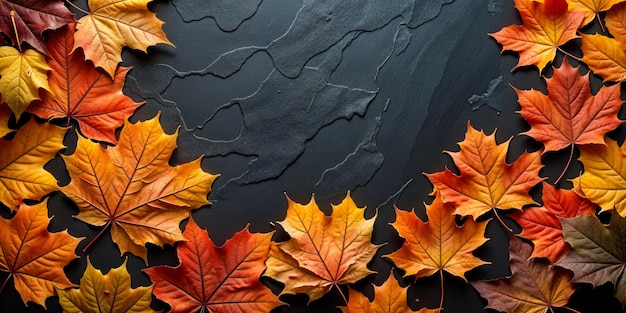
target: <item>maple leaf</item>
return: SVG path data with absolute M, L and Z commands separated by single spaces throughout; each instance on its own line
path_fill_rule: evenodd
M 495 33 L 489 34 L 502 45 L 502 50 L 511 50 L 519 53 L 520 58 L 518 64 L 513 68 L 515 69 L 521 66 L 536 65 L 541 73 L 546 65 L 554 59 L 558 47 L 573 39 L 578 38 L 577 31 L 585 16 L 583 12 L 568 12 L 566 0 L 547 0 L 543 3 L 530 0 L 515 0 L 515 5 L 521 16 L 523 25 L 514 25 L 506 27 Z
M 49 161 L 54 158 L 58 151 L 64 148 L 63 141 L 66 130 L 48 123 L 40 124 L 33 119 L 22 126 L 11 140 L 0 139 L 0 146 L 2 146 L 2 153 L 0 153 L 0 201 L 9 207 L 12 211 L 17 210 L 23 199 L 30 199 L 37 200 L 49 193 L 58 189 L 57 181 L 52 174 L 44 169 L 44 165 Z
M 626 220 L 617 214 L 612 214 L 611 220 L 608 226 L 601 223 L 597 217 L 584 215 L 572 218 L 560 218 L 565 240 L 572 248 L 566 256 L 556 264 L 570 270 L 574 273 L 573 282 L 589 283 L 596 287 L 610 281 L 615 287 L 615 294 L 624 307 L 626 303 L 626 273 L 623 269 L 626 265 L 626 256 L 624 248 L 626 244 Z
M 619 147 L 616 142 L 606 137 L 606 145 L 598 145 L 580 146 L 581 153 L 579 159 L 583 163 L 584 171 L 581 176 L 572 180 L 576 190 L 580 190 L 584 197 L 588 198 L 592 202 L 600 206 L 601 211 L 607 211 L 615 209 L 621 216 L 626 216 L 626 164 L 623 163 L 626 158 L 626 146 Z
M 163 266 L 156 266 L 144 270 L 150 277 L 155 286 L 154 291 L 155 296 L 169 304 L 175 313 L 205 311 L 217 313 L 222 312 L 268 312 L 281 303 L 275 295 L 266 287 L 259 282 L 259 278 L 265 268 L 264 263 L 268 255 L 272 233 L 260 234 L 262 233 L 251 234 L 247 228 L 236 234 L 221 247 L 215 247 L 206 230 L 202 230 L 191 217 L 183 234 L 187 241 L 178 243 L 177 249 L 180 263 L 177 267 Z
M 43 32 L 47 30 L 56 29 L 74 21 L 74 16 L 68 9 L 61 0 L 0 0 L 0 31 L 10 38 L 14 45 L 19 46 L 22 42 L 26 42 L 39 51 L 43 53 L 47 53 Z M 16 38 L 16 31 L 20 39 Z
M 123 125 L 125 117 L 130 117 L 141 103 L 137 103 L 122 93 L 127 72 L 131 68 L 118 67 L 113 78 L 98 70 L 89 63 L 84 61 L 84 57 L 81 51 L 72 52 L 74 41 L 75 24 L 69 24 L 66 28 L 51 35 L 48 44 L 50 55 L 48 63 L 52 70 L 49 77 L 49 84 L 52 95 L 46 94 L 42 95 L 42 101 L 34 103 L 28 107 L 28 111 L 45 119 L 56 118 L 76 119 L 84 136 L 96 140 L 116 143 L 115 129 Z
M 431 205 L 426 205 L 426 213 L 428 217 L 428 222 L 422 222 L 413 211 L 409 212 L 395 208 L 396 221 L 391 224 L 405 240 L 400 249 L 386 256 L 392 260 L 394 264 L 405 271 L 405 275 L 417 278 L 430 276 L 438 272 L 442 275 L 444 270 L 451 274 L 465 279 L 466 272 L 481 265 L 488 263 L 473 255 L 473 251 L 489 240 L 484 237 L 486 222 L 477 222 L 468 218 L 462 226 L 457 226 L 453 213 L 454 209 L 451 205 L 444 203 L 438 195 Z
M 625 0 L 568 0 L 569 10 L 575 12 L 585 12 L 585 18 L 581 26 L 581 27 L 588 24 L 594 20 L 594 19 L 599 18 L 599 13 L 601 12 L 608 11 L 612 7 L 617 4 L 622 2 Z
M 545 151 L 557 151 L 569 146 L 587 144 L 604 144 L 604 135 L 618 126 L 623 122 L 616 117 L 622 105 L 619 85 L 603 86 L 595 96 L 591 94 L 588 74 L 580 75 L 577 67 L 573 67 L 565 60 L 560 68 L 555 68 L 553 77 L 546 79 L 548 95 L 536 90 L 521 90 L 515 89 L 521 109 L 520 114 L 531 126 L 530 130 L 523 133 L 545 144 Z
M 113 241 L 118 245 L 122 253 L 129 252 L 143 258 L 146 262 L 147 251 L 144 245 L 149 242 L 159 246 L 184 240 L 178 224 L 189 215 L 189 211 L 209 203 L 206 198 L 216 176 L 203 172 L 200 165 L 201 159 L 171 167 L 168 162 L 176 146 L 177 134 L 169 135 L 165 134 L 159 123 L 158 116 L 150 120 L 133 124 L 126 122 L 120 134 L 118 146 L 106 148 L 79 135 L 75 152 L 69 156 L 63 156 L 71 181 L 61 190 L 78 205 L 79 211 L 77 218 L 89 224 L 103 228 L 94 240 L 110 228 Z
M 309 297 L 309 301 L 316 300 L 326 293 L 334 286 L 355 282 L 374 272 L 367 268 L 367 264 L 372 258 L 379 246 L 370 243 L 375 219 L 364 219 L 364 208 L 358 208 L 348 193 L 346 197 L 340 204 L 332 206 L 333 211 L 331 216 L 326 216 L 318 207 L 313 197 L 308 204 L 297 204 L 287 197 L 288 203 L 288 208 L 285 220 L 279 223 L 291 238 L 289 240 L 271 245 L 269 255 L 266 262 L 267 270 L 263 275 L 277 280 L 285 285 L 280 295 L 287 294 L 306 293 Z
M 583 53 L 583 60 L 595 74 L 601 76 L 605 81 L 615 81 L 620 82 L 626 80 L 626 54 L 623 43 L 626 42 L 626 3 L 621 3 L 614 6 L 607 12 L 605 17 L 606 27 L 613 36 L 613 38 L 597 34 L 583 34 L 581 49 Z
M 0 51 L 0 92 L 2 95 L 2 99 L 11 109 L 15 114 L 18 119 L 26 108 L 32 101 L 40 99 L 39 94 L 39 89 L 50 91 L 47 77 L 47 73 L 50 69 L 45 60 L 44 55 L 32 49 L 27 50 L 23 53 L 10 46 L 1 46 Z
M 123 313 L 133 313 L 156 312 L 150 308 L 152 287 L 154 286 L 140 286 L 136 288 L 132 288 L 131 283 L 131 277 L 126 268 L 127 258 L 120 267 L 111 269 L 107 274 L 103 274 L 100 270 L 94 268 L 88 257 L 87 259 L 87 266 L 80 281 L 80 288 L 63 289 L 57 288 L 59 298 L 59 302 L 65 313 L 98 312 Z
M 538 313 L 553 312 L 552 308 L 565 306 L 574 292 L 571 282 L 571 275 L 568 271 L 558 267 L 552 267 L 546 259 L 531 258 L 532 247 L 515 236 L 511 236 L 509 247 L 509 264 L 512 276 L 491 281 L 475 281 L 471 283 L 482 296 L 488 300 L 487 307 L 510 313 Z
M 447 169 L 441 172 L 426 175 L 445 202 L 450 203 L 455 207 L 455 213 L 464 216 L 471 215 L 476 219 L 490 210 L 499 209 L 520 209 L 526 205 L 536 204 L 528 193 L 531 188 L 543 180 L 538 174 L 542 166 L 540 158 L 541 151 L 530 153 L 525 152 L 512 164 L 506 164 L 506 156 L 510 139 L 505 143 L 497 145 L 495 139 L 495 132 L 488 136 L 484 132 L 475 130 L 468 122 L 468 130 L 464 140 L 459 144 L 460 152 L 447 152 L 453 159 L 460 172 L 459 176 Z
M 83 238 L 76 238 L 68 234 L 67 230 L 59 232 L 52 233 L 47 230 L 50 221 L 48 217 L 47 202 L 43 202 L 32 206 L 22 204 L 13 218 L 7 220 L 0 217 L 0 267 L 0 271 L 9 273 L 0 290 L 6 285 L 10 278 L 13 278 L 16 290 L 20 293 L 22 300 L 25 304 L 32 301 L 45 307 L 45 301 L 47 297 L 55 295 L 54 287 L 63 288 L 74 286 L 64 274 L 63 267 L 77 257 L 75 250 L 78 244 Z
M 75 37 L 74 50 L 80 47 L 84 50 L 86 59 L 92 60 L 96 67 L 102 67 L 110 76 L 114 76 L 115 69 L 121 61 L 121 50 L 125 46 L 145 52 L 149 46 L 164 43 L 174 46 L 166 37 L 162 29 L 163 22 L 156 18 L 156 14 L 149 11 L 147 4 L 152 0 L 88 0 L 88 5 L 91 11 L 79 20 Z
M 347 313 L 409 313 L 416 312 L 409 307 L 407 303 L 407 291 L 408 287 L 401 287 L 395 278 L 392 271 L 387 280 L 382 285 L 378 286 L 374 285 L 374 298 L 371 302 L 368 298 L 361 293 L 351 288 L 349 290 L 349 300 L 346 307 L 341 307 L 342 312 Z M 422 308 L 417 313 L 439 313 L 440 309 L 434 309 Z
M 551 185 L 544 182 L 543 187 L 542 196 L 543 206 L 527 208 L 522 212 L 516 211 L 510 216 L 521 226 L 522 230 L 519 236 L 530 240 L 534 243 L 534 247 L 531 257 L 546 257 L 552 264 L 560 259 L 569 251 L 570 247 L 565 243 L 559 218 L 575 217 L 583 214 L 587 215 L 591 215 L 595 213 L 595 205 L 588 200 L 579 196 L 577 192 L 573 190 L 558 189 Z

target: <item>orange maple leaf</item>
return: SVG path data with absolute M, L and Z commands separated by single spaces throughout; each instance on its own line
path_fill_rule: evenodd
M 531 126 L 530 130 L 523 133 L 545 144 L 545 151 L 557 151 L 576 144 L 604 144 L 604 135 L 618 126 L 623 122 L 616 117 L 622 105 L 619 85 L 603 86 L 595 96 L 591 94 L 588 74 L 581 76 L 577 67 L 573 67 L 565 60 L 560 68 L 555 68 L 553 77 L 546 79 L 548 95 L 536 90 L 520 90 L 515 88 L 521 108 L 520 114 Z
M 453 212 L 454 208 L 448 204 L 444 203 L 438 195 L 431 205 L 426 205 L 426 211 L 428 218 L 428 222 L 422 222 L 416 214 L 396 208 L 396 221 L 391 224 L 405 240 L 400 249 L 386 256 L 393 261 L 395 265 L 404 270 L 406 276 L 412 276 L 416 278 L 427 277 L 439 272 L 442 276 L 444 270 L 451 274 L 465 279 L 466 272 L 481 265 L 488 263 L 473 255 L 473 251 L 485 243 L 488 239 L 484 237 L 487 222 L 476 222 L 471 219 L 467 219 L 462 226 L 457 226 Z
M 64 274 L 63 267 L 76 258 L 75 250 L 78 244 L 83 238 L 76 238 L 68 234 L 67 230 L 59 232 L 52 233 L 47 230 L 50 220 L 48 216 L 47 204 L 45 201 L 32 206 L 22 205 L 14 217 L 8 220 L 0 218 L 0 267 L 0 271 L 10 273 L 0 287 L 0 293 L 9 280 L 13 278 L 15 286 L 25 304 L 32 301 L 45 307 L 45 301 L 47 297 L 55 295 L 55 288 L 65 288 L 73 286 Z
M 52 70 L 48 79 L 52 95 L 46 93 L 42 95 L 42 101 L 34 103 L 28 107 L 28 111 L 45 119 L 60 118 L 75 119 L 83 135 L 91 139 L 113 143 L 117 142 L 115 134 L 116 129 L 123 125 L 125 118 L 131 116 L 136 109 L 143 103 L 137 103 L 122 93 L 127 72 L 131 68 L 118 67 L 113 78 L 98 70 L 89 63 L 85 62 L 83 53 L 79 51 L 72 52 L 74 42 L 75 24 L 71 24 L 66 27 L 52 34 L 47 44 L 50 56 L 47 61 Z
M 584 197 L 601 207 L 601 211 L 609 211 L 615 209 L 619 215 L 626 216 L 626 145 L 618 146 L 617 142 L 606 137 L 606 145 L 597 145 L 581 146 L 579 161 L 583 163 L 584 171 L 581 176 L 572 180 L 574 184 L 574 189 L 580 190 Z
M 103 228 L 93 241 L 110 228 L 113 241 L 118 245 L 122 253 L 129 252 L 147 260 L 146 242 L 161 246 L 184 240 L 178 224 L 189 215 L 189 211 L 207 204 L 207 195 L 216 176 L 204 172 L 201 168 L 201 158 L 191 162 L 171 167 L 168 162 L 176 146 L 176 135 L 166 135 L 158 122 L 158 116 L 150 120 L 133 124 L 126 122 L 120 134 L 120 139 L 117 146 L 106 148 L 79 135 L 75 152 L 69 156 L 63 156 L 71 181 L 61 190 L 77 204 L 80 211 L 77 218 L 89 224 Z
M 408 287 L 401 287 L 395 278 L 392 271 L 387 280 L 380 286 L 374 286 L 374 298 L 371 302 L 365 295 L 351 288 L 349 290 L 349 300 L 346 307 L 341 307 L 342 312 L 347 313 L 411 313 L 415 312 L 420 313 L 439 313 L 440 309 L 433 309 L 423 308 L 418 311 L 412 310 L 407 303 L 407 291 Z
M 251 234 L 247 228 L 236 234 L 221 247 L 215 247 L 206 230 L 202 230 L 191 217 L 183 234 L 187 241 L 178 243 L 177 250 L 180 261 L 179 265 L 175 267 L 165 266 L 156 266 L 144 270 L 155 285 L 154 290 L 155 296 L 169 304 L 172 308 L 171 312 L 175 313 L 205 311 L 217 313 L 224 312 L 268 312 L 281 303 L 275 295 L 266 287 L 259 282 L 259 278 L 265 268 L 264 263 L 268 255 L 272 233 L 262 233 Z
M 372 258 L 379 246 L 370 243 L 375 219 L 364 219 L 364 208 L 358 208 L 348 193 L 345 199 L 339 205 L 333 205 L 333 211 L 331 216 L 326 216 L 318 207 L 313 197 L 309 203 L 304 205 L 296 203 L 287 198 L 289 204 L 285 220 L 279 223 L 291 238 L 289 240 L 271 245 L 269 256 L 266 262 L 267 270 L 264 275 L 282 282 L 285 286 L 280 295 L 289 294 L 304 293 L 308 295 L 310 301 L 316 300 L 326 293 L 334 286 L 355 282 L 374 272 L 367 268 L 367 264 Z
M 79 48 L 83 49 L 86 59 L 92 60 L 95 66 L 103 68 L 112 78 L 118 65 L 122 61 L 121 52 L 123 47 L 128 47 L 146 52 L 148 47 L 160 43 L 173 45 L 166 37 L 162 29 L 163 22 L 158 19 L 155 14 L 149 11 L 147 4 L 153 0 L 88 0 L 88 5 L 91 11 L 79 20 L 73 50 Z
M 59 302 L 64 312 L 100 312 L 123 313 L 157 313 L 150 308 L 152 291 L 152 286 L 142 286 L 134 288 L 131 287 L 131 277 L 126 268 L 127 258 L 120 267 L 111 269 L 107 274 L 103 274 L 100 270 L 95 269 L 87 257 L 87 266 L 80 281 L 80 289 L 73 288 L 64 290 L 57 288 L 59 298 Z
M 495 132 L 487 137 L 483 131 L 477 131 L 468 122 L 468 130 L 464 140 L 459 144 L 460 152 L 446 152 L 453 158 L 455 165 L 459 168 L 460 176 L 447 169 L 443 171 L 426 175 L 433 184 L 444 202 L 452 204 L 455 208 L 455 213 L 464 216 L 471 215 L 476 219 L 491 210 L 498 209 L 520 209 L 524 206 L 536 204 L 528 193 L 531 188 L 543 180 L 539 175 L 539 171 L 542 167 L 541 160 L 541 151 L 530 153 L 524 152 L 513 164 L 506 164 L 506 158 L 509 142 L 497 145 L 495 139 Z
M 57 179 L 44 168 L 45 164 L 56 156 L 57 152 L 64 148 L 63 141 L 66 129 L 47 123 L 40 124 L 33 119 L 20 127 L 13 138 L 9 140 L 0 139 L 0 146 L 2 146 L 2 153 L 0 153 L 0 201 L 9 207 L 12 211 L 18 208 L 23 199 L 29 199 L 38 200 L 49 193 L 58 189 Z
M 595 74 L 601 76 L 606 81 L 615 81 L 620 82 L 626 80 L 626 53 L 624 47 L 626 47 L 626 3 L 621 3 L 614 6 L 606 13 L 605 20 L 607 29 L 614 37 L 609 37 L 598 34 L 585 34 L 581 35 L 582 41 L 581 49 L 583 53 L 582 61 L 586 63 Z
M 553 60 L 559 47 L 572 39 L 578 38 L 577 31 L 583 21 L 585 14 L 581 12 L 568 12 L 566 0 L 547 0 L 543 3 L 530 0 L 515 0 L 515 5 L 521 15 L 523 26 L 514 25 L 506 27 L 495 33 L 489 34 L 502 45 L 502 49 L 515 51 L 519 53 L 520 59 L 514 69 L 521 66 L 536 65 L 541 73 L 546 65 Z
M 595 213 L 595 205 L 588 200 L 579 196 L 577 192 L 573 190 L 558 189 L 551 185 L 544 182 L 543 187 L 542 196 L 543 206 L 527 208 L 522 212 L 515 212 L 510 216 L 521 226 L 522 230 L 519 236 L 530 240 L 534 243 L 534 247 L 531 257 L 544 257 L 554 263 L 563 257 L 569 251 L 570 246 L 565 243 L 559 217 L 564 218 L 575 217 L 581 215 L 591 215 Z

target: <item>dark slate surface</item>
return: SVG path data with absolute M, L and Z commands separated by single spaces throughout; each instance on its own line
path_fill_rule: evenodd
M 371 295 L 371 283 L 381 284 L 393 264 L 380 257 L 397 249 L 402 242 L 389 224 L 394 220 L 393 205 L 407 210 L 413 208 L 424 218 L 424 202 L 429 203 L 432 187 L 423 174 L 454 166 L 444 150 L 456 151 L 470 122 L 475 127 L 491 133 L 497 128 L 497 141 L 502 142 L 529 128 L 515 111 L 519 109 L 511 84 L 519 88 L 543 88 L 536 69 L 509 70 L 518 62 L 515 54 L 500 55 L 500 46 L 486 34 L 520 21 L 511 0 L 384 0 L 244 0 L 238 1 L 160 0 L 150 6 L 165 23 L 164 29 L 176 48 L 163 45 L 150 49 L 147 55 L 126 50 L 123 65 L 133 66 L 124 91 L 135 99 L 148 101 L 131 119 L 144 120 L 161 112 L 161 122 L 169 133 L 179 128 L 179 146 L 172 163 L 185 162 L 205 155 L 204 170 L 220 174 L 209 197 L 214 205 L 194 211 L 193 216 L 218 245 L 250 223 L 252 231 L 272 231 L 271 222 L 284 219 L 286 210 L 285 192 L 295 201 L 306 202 L 315 192 L 317 201 L 326 212 L 349 191 L 359 206 L 367 206 L 367 217 L 378 214 L 373 242 L 383 245 L 370 267 L 382 274 L 369 277 L 353 286 Z M 476 253 L 493 264 L 469 272 L 468 279 L 491 279 L 507 275 L 507 233 L 495 223 L 488 224 L 489 242 Z M 484 312 L 484 300 L 462 279 L 445 274 L 445 312 Z M 70 228 L 70 233 L 90 239 L 99 231 L 71 218 L 78 209 L 58 193 L 50 199 L 50 213 L 56 215 L 51 230 Z M 409 299 L 412 309 L 439 306 L 439 278 L 401 279 L 403 285 L 410 284 Z M 336 291 L 306 307 L 306 296 L 285 297 L 288 304 L 273 312 L 337 312 L 342 300 Z M 607 289 L 584 287 L 570 305 L 587 313 L 602 305 L 612 306 L 602 312 L 620 310 L 616 300 L 606 296 Z M 123 259 L 107 234 L 87 252 L 94 265 L 106 271 L 121 264 Z M 0 297 L 0 311 L 20 312 L 25 310 L 13 288 L 7 288 Z M 150 248 L 150 265 L 177 263 L 174 248 Z M 511 161 L 522 151 L 538 149 L 538 145 L 526 137 L 514 137 Z M 144 262 L 133 256 L 128 256 L 135 286 L 150 283 L 140 271 Z M 77 283 L 85 267 L 85 257 L 67 266 L 68 277 Z M 63 181 L 62 163 L 55 159 L 49 166 Z M 546 163 L 563 162 L 567 156 L 557 153 L 546 156 Z M 61 312 L 55 298 L 48 300 L 50 312 Z M 155 300 L 155 309 L 167 309 L 163 303 Z M 43 309 L 31 304 L 28 312 L 39 312 Z

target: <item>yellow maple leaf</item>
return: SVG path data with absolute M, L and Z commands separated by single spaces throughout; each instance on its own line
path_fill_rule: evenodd
M 624 2 L 624 0 L 568 0 L 568 6 L 569 4 L 568 10 L 572 12 L 581 12 L 585 13 L 585 17 L 583 23 L 580 25 L 582 26 L 586 25 L 593 21 L 597 17 L 598 17 L 600 12 L 603 12 L 608 10 L 615 5 L 619 3 Z
M 25 110 L 32 101 L 40 99 L 39 94 L 39 88 L 44 89 L 51 93 L 48 83 L 47 73 L 50 69 L 45 59 L 45 56 L 33 49 L 29 49 L 22 53 L 13 47 L 9 46 L 2 46 L 0 49 L 0 92 L 2 95 L 2 100 L 8 105 L 18 118 Z
M 583 163 L 584 171 L 582 175 L 572 180 L 574 184 L 574 190 L 581 190 L 584 196 L 594 203 L 600 206 L 602 211 L 606 211 L 615 209 L 620 216 L 626 216 L 626 145 L 618 146 L 616 141 L 606 138 L 606 145 L 586 145 L 580 147 L 580 156 L 579 160 Z
M 131 283 L 131 277 L 126 268 L 127 259 L 120 267 L 111 269 L 107 274 L 103 274 L 100 270 L 95 269 L 88 258 L 87 261 L 87 267 L 80 281 L 80 288 L 63 289 L 56 289 L 59 296 L 59 302 L 65 313 L 100 312 L 123 313 L 133 313 L 156 312 L 150 308 L 152 287 L 154 286 L 141 286 L 136 288 L 132 288 Z
M 79 20 L 75 37 L 74 50 L 80 47 L 84 50 L 85 58 L 93 61 L 96 67 L 102 67 L 112 78 L 118 64 L 122 61 L 121 56 L 122 47 L 127 47 L 144 51 L 150 46 L 162 43 L 173 45 L 167 38 L 162 29 L 163 22 L 158 19 L 155 14 L 148 10 L 147 4 L 152 0 L 89 0 L 88 5 L 91 11 Z
M 294 202 L 288 198 L 289 205 L 285 220 L 279 223 L 290 236 L 290 240 L 274 244 L 270 248 L 269 256 L 266 262 L 267 269 L 264 275 L 275 279 L 286 285 L 281 294 L 307 293 L 310 301 L 318 299 L 332 288 L 342 284 L 353 283 L 365 277 L 373 272 L 367 268 L 367 264 L 373 257 L 378 247 L 370 242 L 375 218 L 364 219 L 364 209 L 358 208 L 349 195 L 339 205 L 333 205 L 333 212 L 331 216 L 327 216 L 320 210 L 313 199 L 307 204 L 302 205 Z

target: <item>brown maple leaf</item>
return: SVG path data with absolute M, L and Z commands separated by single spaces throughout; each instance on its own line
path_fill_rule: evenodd
M 127 72 L 131 68 L 118 67 L 113 78 L 95 68 L 92 64 L 85 62 L 83 53 L 79 50 L 72 53 L 74 42 L 75 24 L 71 24 L 66 27 L 52 34 L 48 42 L 50 56 L 47 61 L 52 70 L 48 78 L 51 94 L 43 94 L 42 101 L 34 103 L 28 107 L 28 111 L 45 119 L 58 118 L 75 119 L 83 135 L 91 139 L 113 143 L 118 142 L 115 133 L 116 129 L 123 125 L 125 118 L 131 116 L 136 109 L 144 103 L 137 103 L 122 93 Z
M 568 254 L 556 264 L 570 270 L 574 273 L 573 282 L 589 283 L 596 287 L 610 281 L 615 288 L 615 294 L 621 303 L 623 308 L 626 303 L 626 256 L 624 249 L 626 245 L 626 219 L 616 214 L 612 214 L 610 223 L 608 226 L 601 223 L 595 215 L 584 215 L 572 218 L 560 218 L 565 239 L 572 247 Z
M 407 291 L 408 287 L 401 287 L 391 271 L 391 273 L 386 281 L 380 286 L 374 286 L 374 298 L 372 302 L 363 294 L 351 288 L 349 290 L 349 300 L 346 307 L 341 307 L 342 312 L 347 313 L 411 313 L 415 312 L 420 313 L 439 313 L 440 309 L 433 309 L 423 308 L 418 311 L 412 310 L 407 303 Z
M 187 241 L 178 243 L 177 250 L 180 263 L 177 267 L 163 266 L 156 266 L 144 270 L 155 285 L 154 292 L 155 296 L 169 304 L 172 308 L 171 312 L 175 313 L 205 311 L 218 313 L 223 312 L 238 312 L 245 313 L 268 312 L 281 304 L 277 297 L 266 287 L 259 282 L 259 277 L 265 269 L 264 263 L 268 255 L 272 233 L 262 233 L 251 234 L 247 228 L 236 234 L 221 247 L 215 247 L 206 230 L 202 230 L 191 217 L 183 234 Z
M 573 190 L 558 189 L 552 185 L 543 182 L 542 196 L 543 206 L 527 208 L 522 212 L 516 211 L 510 216 L 521 226 L 522 230 L 519 236 L 530 240 L 534 243 L 534 247 L 531 257 L 546 257 L 552 264 L 560 259 L 568 252 L 570 247 L 565 243 L 559 218 L 574 217 L 582 214 L 591 215 L 595 213 L 595 205 L 587 199 L 581 197 Z
M 14 217 L 8 220 L 0 218 L 0 270 L 9 274 L 0 287 L 0 293 L 12 277 L 16 288 L 25 304 L 32 301 L 45 307 L 46 298 L 55 295 L 54 287 L 65 288 L 73 286 L 64 274 L 63 267 L 79 256 L 75 255 L 75 249 L 82 238 L 75 238 L 66 231 L 52 233 L 47 230 L 50 220 L 48 216 L 47 205 L 46 201 L 32 206 L 22 205 Z
M 515 5 L 521 15 L 523 26 L 514 25 L 506 27 L 497 32 L 490 35 L 502 45 L 502 49 L 515 51 L 519 53 L 520 59 L 514 69 L 521 66 L 536 65 L 541 73 L 546 65 L 553 60 L 560 46 L 573 39 L 578 38 L 577 31 L 583 21 L 585 14 L 581 12 L 571 12 L 567 10 L 567 0 L 547 0 L 543 3 L 531 0 L 515 0 Z
M 75 152 L 69 156 L 63 156 L 71 181 L 61 190 L 78 205 L 79 211 L 77 218 L 89 224 L 102 228 L 100 233 L 92 241 L 97 239 L 103 232 L 110 230 L 113 241 L 117 244 L 122 253 L 129 252 L 147 260 L 146 242 L 161 246 L 184 240 L 178 224 L 189 215 L 189 211 L 207 204 L 207 195 L 216 176 L 204 172 L 200 165 L 201 159 L 171 167 L 168 162 L 176 146 L 176 135 L 166 135 L 158 122 L 158 116 L 150 120 L 133 124 L 126 122 L 120 134 L 118 146 L 104 148 L 99 144 L 83 137 L 79 136 Z
M 530 153 L 524 152 L 513 164 L 507 164 L 506 159 L 509 141 L 498 145 L 495 140 L 495 132 L 487 137 L 484 132 L 475 130 L 468 122 L 468 130 L 464 140 L 460 144 L 460 152 L 446 152 L 453 158 L 455 165 L 459 168 L 460 176 L 447 169 L 443 171 L 426 175 L 440 194 L 444 202 L 453 204 L 455 213 L 464 216 L 471 215 L 475 219 L 492 210 L 499 209 L 516 209 L 521 210 L 523 206 L 536 203 L 528 193 L 531 188 L 543 180 L 539 175 L 539 171 L 542 167 L 541 160 L 541 151 Z
M 20 127 L 13 138 L 9 140 L 0 139 L 0 146 L 2 146 L 2 153 L 0 153 L 0 202 L 8 206 L 12 211 L 17 209 L 24 199 L 40 200 L 44 196 L 53 191 L 57 190 L 58 186 L 56 178 L 44 168 L 45 164 L 56 156 L 59 151 L 64 148 L 63 141 L 66 129 L 47 123 L 41 125 L 33 119 Z
M 285 287 L 280 294 L 291 294 L 304 293 L 309 296 L 309 302 L 318 299 L 332 288 L 342 284 L 353 283 L 374 272 L 367 268 L 367 263 L 373 258 L 378 246 L 371 243 L 371 239 L 375 218 L 364 219 L 364 208 L 358 208 L 348 193 L 345 199 L 338 205 L 333 205 L 333 213 L 327 217 L 318 207 L 313 198 L 308 204 L 298 204 L 287 198 L 289 206 L 285 220 L 279 223 L 291 238 L 287 241 L 271 244 L 268 260 L 266 261 L 267 269 L 264 275 L 283 283 Z
M 39 51 L 43 53 L 47 53 L 43 32 L 47 30 L 56 29 L 74 21 L 74 16 L 68 9 L 61 0 L 0 0 L 0 31 L 5 35 L 9 37 L 15 46 L 19 46 L 22 42 L 26 42 Z M 20 39 L 16 38 L 16 31 Z
M 83 48 L 86 59 L 92 60 L 96 67 L 102 67 L 112 78 L 118 65 L 122 61 L 121 53 L 123 46 L 144 51 L 150 46 L 162 43 L 173 45 L 166 37 L 162 29 L 163 22 L 156 18 L 156 14 L 150 12 L 147 5 L 153 0 L 88 0 L 88 5 L 91 11 L 79 20 L 75 37 L 74 49 Z
M 500 311 L 512 313 L 540 313 L 553 312 L 552 308 L 563 307 L 568 303 L 569 299 L 574 292 L 574 288 L 571 283 L 571 273 L 561 268 L 551 266 L 549 262 L 544 259 L 530 258 L 532 247 L 515 236 L 511 236 L 509 246 L 509 264 L 512 276 L 491 281 L 475 281 L 471 283 L 483 297 L 488 300 L 487 308 L 492 308 Z
M 157 313 L 150 306 L 152 298 L 151 299 L 152 286 L 142 286 L 135 288 L 131 288 L 131 276 L 126 269 L 127 258 L 120 267 L 111 269 L 107 274 L 103 274 L 100 270 L 95 269 L 87 257 L 87 266 L 80 281 L 80 288 L 63 289 L 57 288 L 59 298 L 59 302 L 64 312 L 72 313 L 93 312 L 128 313 Z

